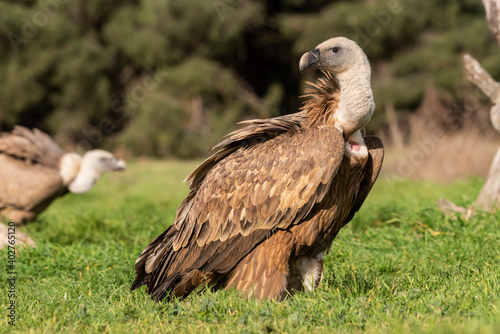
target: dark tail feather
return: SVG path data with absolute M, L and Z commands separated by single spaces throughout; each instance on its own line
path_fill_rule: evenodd
M 151 252 L 155 252 L 157 250 L 157 246 L 162 243 L 167 242 L 165 239 L 168 239 L 167 234 L 171 229 L 172 225 L 145 248 L 137 260 L 134 267 L 136 272 L 136 276 L 134 281 L 131 286 L 131 291 L 132 291 L 140 287 L 149 283 L 149 278 L 151 273 L 146 272 L 146 264 L 149 258 L 150 258 Z
M 145 281 L 145 275 L 137 275 L 132 285 L 130 290 L 132 291 L 146 284 Z
M 190 293 L 196 290 L 200 287 L 206 286 L 211 280 L 207 277 L 200 271 L 195 269 L 185 275 L 181 276 L 177 275 L 173 276 L 168 280 L 163 283 L 153 291 L 151 293 L 151 297 L 153 300 L 160 301 L 166 297 L 169 301 L 173 298 L 177 298 L 182 299 L 186 298 Z

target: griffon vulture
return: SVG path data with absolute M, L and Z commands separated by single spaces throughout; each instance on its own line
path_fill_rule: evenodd
M 0 216 L 8 218 L 19 225 L 32 221 L 56 198 L 63 195 L 69 191 L 75 193 L 87 192 L 105 171 L 125 170 L 126 165 L 124 161 L 116 158 L 109 152 L 101 150 L 93 150 L 88 152 L 82 157 L 75 153 L 64 153 L 58 145 L 46 134 L 37 129 L 31 130 L 17 125 L 11 133 L 3 133 L 0 137 Z
M 369 120 L 375 108 L 370 82 L 371 71 L 368 59 L 360 47 L 353 41 L 340 37 L 325 41 L 300 58 L 300 69 L 322 69 L 326 75 L 305 92 L 308 99 L 298 113 L 268 119 L 244 121 L 245 127 L 234 132 L 217 146 L 218 150 L 191 173 L 186 180 L 191 191 L 178 208 L 174 223 L 145 249 L 135 263 L 136 277 L 131 289 L 146 285 L 146 290 L 154 300 L 176 297 L 183 298 L 198 287 L 209 285 L 215 289 L 235 288 L 259 299 L 282 300 L 287 294 L 297 290 L 313 290 L 323 278 L 323 254 L 328 251 L 339 230 L 349 222 L 361 206 L 379 174 L 383 157 L 383 147 L 379 138 L 370 136 L 363 138 L 359 131 Z

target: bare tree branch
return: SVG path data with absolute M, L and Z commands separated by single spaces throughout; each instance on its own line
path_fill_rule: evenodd
M 500 102 L 500 84 L 492 78 L 489 74 L 472 56 L 468 54 L 463 55 L 464 66 L 466 70 L 467 74 L 467 79 L 475 85 L 495 104 Z
M 494 128 L 500 133 L 500 84 L 491 77 L 487 71 L 483 69 L 481 65 L 469 54 L 465 54 L 463 57 L 464 64 L 467 74 L 467 79 L 475 85 L 491 100 L 494 105 L 490 111 L 490 119 Z

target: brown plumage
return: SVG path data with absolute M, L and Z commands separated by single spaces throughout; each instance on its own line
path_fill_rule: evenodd
M 23 224 L 33 220 L 56 198 L 70 191 L 79 193 L 89 190 L 102 173 L 113 170 L 125 170 L 125 163 L 108 152 L 100 150 L 89 151 L 82 157 L 75 153 L 65 154 L 57 144 L 46 134 L 36 129 L 30 130 L 24 127 L 16 126 L 11 133 L 2 133 L 0 137 L 0 217 L 4 217 L 19 224 Z
M 269 119 L 245 121 L 244 127 L 232 133 L 217 146 L 218 150 L 187 177 L 190 192 L 178 209 L 175 222 L 143 251 L 135 263 L 136 277 L 131 290 L 146 284 L 146 291 L 156 300 L 174 297 L 184 297 L 200 286 L 210 285 L 217 289 L 233 287 L 259 299 L 283 299 L 290 291 L 316 288 L 323 275 L 323 253 L 328 251 L 333 240 L 341 228 L 350 221 L 365 199 L 379 174 L 383 157 L 382 142 L 376 137 L 365 137 L 364 142 L 358 142 L 338 128 L 344 124 L 339 121 L 340 101 L 344 96 L 333 70 L 306 91 L 307 100 L 299 113 Z

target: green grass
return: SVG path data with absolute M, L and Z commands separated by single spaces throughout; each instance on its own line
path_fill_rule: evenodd
M 181 182 L 197 163 L 151 161 L 130 163 L 127 173 L 105 175 L 88 194 L 69 195 L 57 201 L 34 223 L 21 229 L 38 242 L 37 248 L 20 250 L 17 260 L 17 319 L 15 329 L 8 325 L 4 315 L 0 324 L 0 332 L 19 333 L 81 332 L 136 333 L 164 332 L 187 333 L 258 333 L 262 332 L 309 333 L 343 332 L 348 333 L 500 333 L 500 214 L 479 213 L 469 221 L 442 215 L 436 208 L 438 197 L 445 197 L 461 205 L 467 205 L 473 201 L 482 185 L 479 179 L 465 180 L 449 185 L 380 178 L 358 215 L 338 236 L 325 260 L 325 278 L 320 288 L 311 293 L 301 293 L 282 302 L 260 302 L 243 298 L 235 291 L 206 292 L 190 296 L 184 301 L 159 304 L 152 302 L 142 289 L 131 292 L 129 288 L 134 276 L 133 263 L 144 247 L 173 221 L 176 208 L 187 193 L 186 184 Z M 5 270 L 0 285 L 0 303 L 5 314 L 7 302 L 7 275 Z M 3 261 L 7 267 L 7 256 L 4 250 Z

